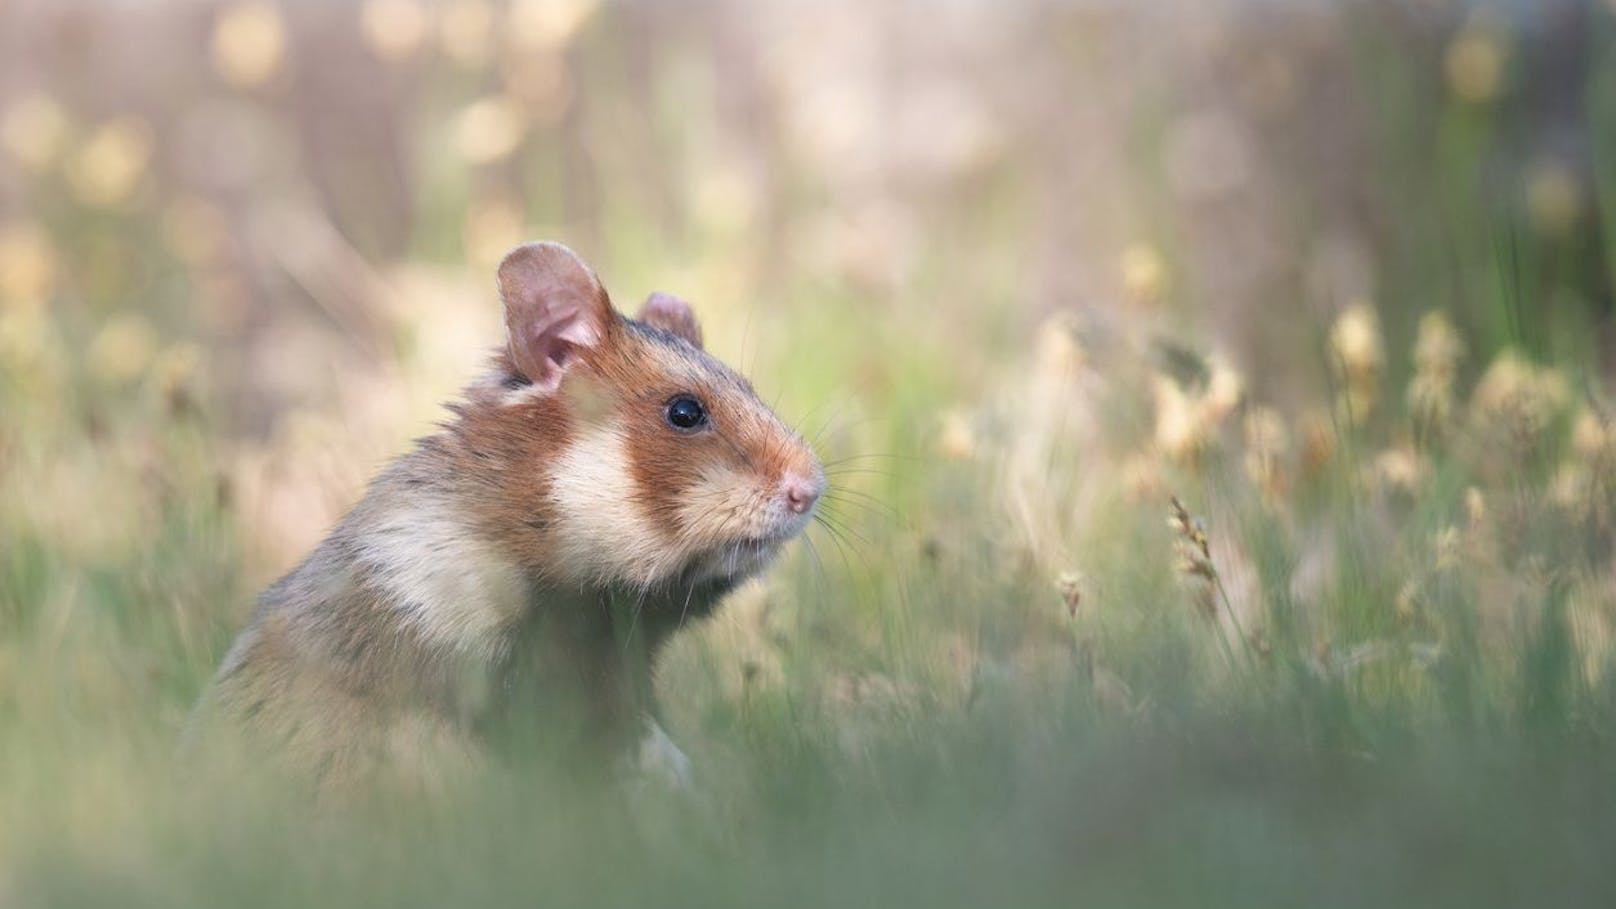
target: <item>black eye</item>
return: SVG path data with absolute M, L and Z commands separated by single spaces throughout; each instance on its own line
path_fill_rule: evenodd
M 676 429 L 683 431 L 691 431 L 701 428 L 709 421 L 706 412 L 700 401 L 690 395 L 681 395 L 672 399 L 666 406 L 665 415 L 669 424 Z

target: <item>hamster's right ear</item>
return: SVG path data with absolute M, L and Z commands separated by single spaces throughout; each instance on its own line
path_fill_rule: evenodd
M 554 390 L 560 383 L 563 373 L 582 350 L 603 344 L 613 324 L 610 300 L 593 271 L 566 246 L 551 242 L 536 242 L 518 247 L 505 256 L 498 269 L 498 286 L 504 305 L 508 350 L 512 362 L 533 385 L 544 390 Z

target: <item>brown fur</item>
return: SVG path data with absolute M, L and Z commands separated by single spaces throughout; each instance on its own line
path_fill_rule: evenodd
M 631 740 L 648 705 L 649 665 L 662 642 L 686 620 L 707 614 L 733 585 L 758 568 L 802 522 L 781 510 L 779 487 L 786 476 L 823 478 L 811 450 L 757 399 L 749 384 L 699 349 L 700 330 L 681 301 L 658 296 L 646 310 L 660 328 L 616 315 L 591 272 L 562 247 L 540 245 L 518 249 L 500 269 L 512 339 L 486 379 L 468 388 L 449 423 L 379 475 L 358 505 L 303 563 L 269 589 L 226 659 L 198 722 L 329 788 L 391 774 L 434 785 L 457 768 L 476 767 L 490 746 L 541 731 L 539 746 L 614 750 Z M 712 431 L 677 433 L 664 420 L 667 401 L 691 393 L 707 406 Z M 550 374 L 551 385 L 532 381 L 519 364 Z M 623 464 L 602 464 L 599 459 L 621 450 Z M 640 561 L 619 562 L 621 549 Z

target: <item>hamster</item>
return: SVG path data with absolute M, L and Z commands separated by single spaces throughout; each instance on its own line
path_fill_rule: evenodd
M 476 766 L 524 734 L 595 752 L 623 753 L 643 732 L 652 709 L 649 668 L 663 642 L 682 624 L 709 614 L 729 590 L 762 570 L 811 520 L 827 479 L 810 445 L 761 402 L 748 381 L 704 351 L 699 325 L 687 302 L 654 293 L 633 320 L 617 313 L 595 273 L 567 247 L 545 241 L 517 247 L 497 268 L 508 338 L 487 372 L 448 407 L 453 417 L 382 471 L 358 503 L 302 563 L 270 587 L 224 659 L 195 721 L 211 739 L 222 733 L 248 746 L 244 754 L 307 776 L 324 788 L 383 775 L 431 783 L 446 766 Z

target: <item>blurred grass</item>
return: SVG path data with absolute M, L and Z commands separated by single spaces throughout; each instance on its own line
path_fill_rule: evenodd
M 1605 7 L 1373 4 L 1253 12 L 1241 3 L 1179 10 L 1165 31 L 1151 8 L 963 5 L 932 17 L 900 4 L 751 8 L 372 0 L 363 4 L 170 6 L 135 26 L 119 6 L 0 8 L 0 45 L 17 63 L 0 78 L 0 903 L 23 906 L 374 903 L 1340 905 L 1606 904 L 1614 893 L 1616 428 L 1610 411 L 1612 22 Z M 514 767 L 438 803 L 356 803 L 327 813 L 172 757 L 183 720 L 260 587 L 293 564 L 477 365 L 500 331 L 487 274 L 505 247 L 541 235 L 582 248 L 624 305 L 660 286 L 696 300 L 716 353 L 743 368 L 814 441 L 834 476 L 834 523 L 672 649 L 658 683 L 671 732 L 696 763 L 692 790 L 581 781 L 556 766 Z M 1192 515 L 1168 524 L 1173 494 Z

